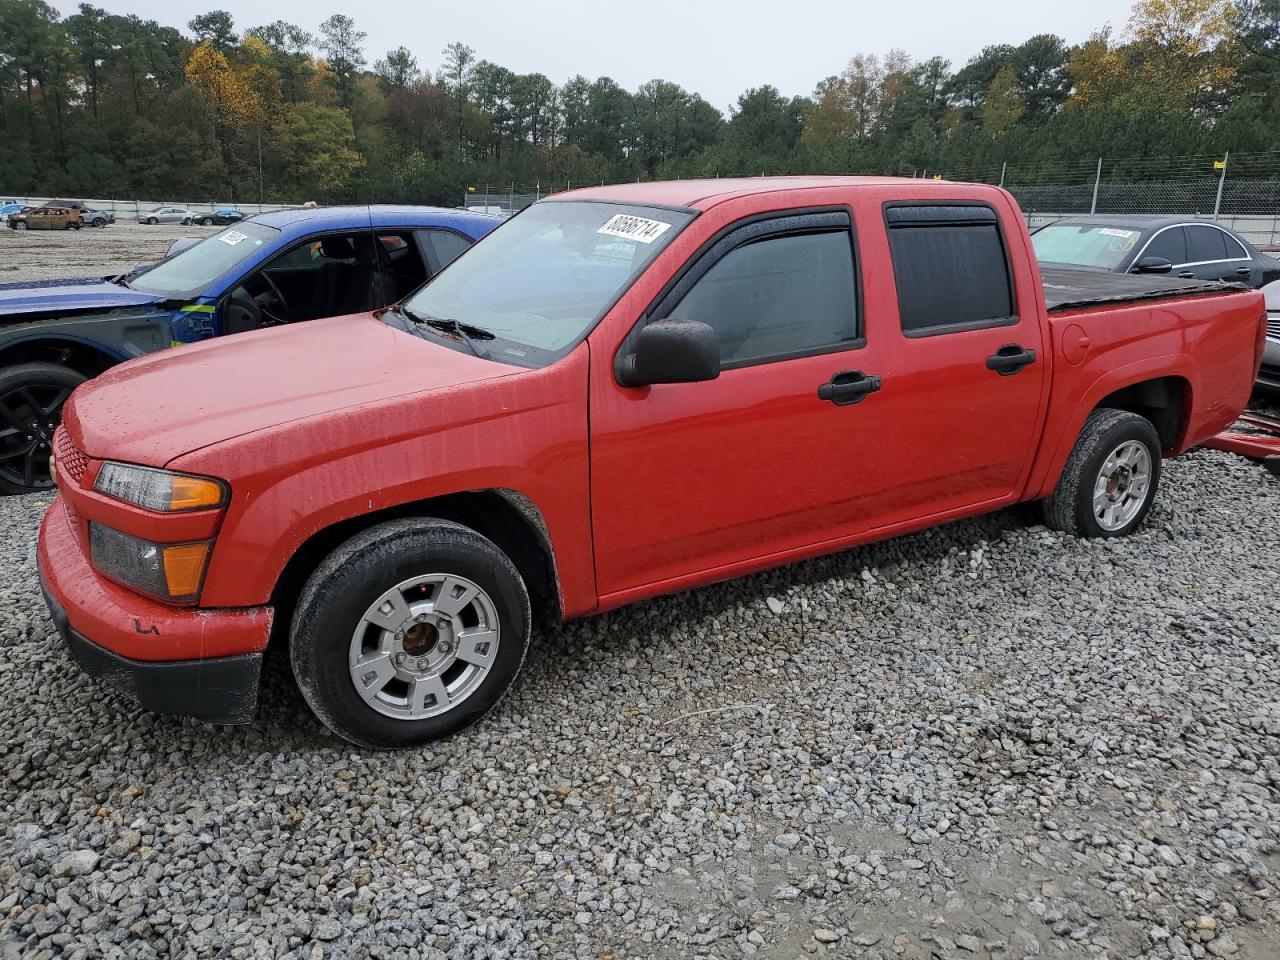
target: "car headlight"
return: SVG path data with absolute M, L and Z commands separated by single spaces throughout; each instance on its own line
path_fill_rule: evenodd
M 158 599 L 176 603 L 193 602 L 198 598 L 211 546 L 211 541 L 181 544 L 157 544 L 92 522 L 89 527 L 90 550 L 93 566 L 104 575 L 130 588 Z
M 222 507 L 227 501 L 227 488 L 221 481 L 128 464 L 107 462 L 101 468 L 94 482 L 96 492 L 157 512 L 181 512 Z

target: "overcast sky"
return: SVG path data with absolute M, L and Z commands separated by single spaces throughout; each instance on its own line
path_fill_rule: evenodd
M 913 0 L 909 2 L 845 0 L 649 0 L 625 4 L 591 0 L 490 0 L 486 2 L 371 0 L 345 6 L 292 0 L 106 0 L 101 4 L 113 13 L 132 13 L 183 29 L 192 15 L 219 7 L 231 11 L 238 30 L 283 18 L 312 30 L 333 12 L 346 13 L 367 33 L 366 54 L 370 63 L 401 43 L 411 49 L 424 69 L 436 70 L 444 45 L 457 39 L 473 47 L 479 56 L 518 72 L 542 72 L 558 85 L 578 72 L 590 78 L 607 74 L 630 90 L 655 76 L 678 83 L 725 111 L 746 88 L 771 83 L 788 95 L 809 94 L 820 79 L 839 72 L 855 52 L 882 54 L 898 46 L 917 60 L 940 54 L 957 67 L 987 44 L 1020 42 L 1037 33 L 1055 33 L 1075 44 L 1108 22 L 1119 32 L 1129 16 L 1130 0 Z M 74 12 L 75 0 L 59 0 L 54 4 L 65 14 Z

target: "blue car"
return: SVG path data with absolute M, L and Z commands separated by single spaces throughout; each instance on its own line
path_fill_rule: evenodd
M 50 487 L 49 451 L 65 399 L 76 385 L 122 361 L 159 349 L 284 324 L 364 312 L 397 303 L 503 221 L 498 217 L 437 208 L 398 206 L 352 206 L 278 211 L 235 223 L 153 266 L 116 277 L 0 283 L 0 493 L 24 493 Z

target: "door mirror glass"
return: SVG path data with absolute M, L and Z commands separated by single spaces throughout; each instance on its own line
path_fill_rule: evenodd
M 670 319 L 650 323 L 640 330 L 633 353 L 621 359 L 617 376 L 621 385 L 634 387 L 654 384 L 699 382 L 716 379 L 720 372 L 720 347 L 716 333 L 707 323 Z
M 1145 274 L 1165 274 L 1171 272 L 1172 266 L 1170 261 L 1161 257 L 1151 256 L 1147 256 L 1142 258 L 1135 266 L 1133 272 Z

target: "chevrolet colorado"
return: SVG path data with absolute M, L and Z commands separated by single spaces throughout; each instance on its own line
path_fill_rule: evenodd
M 571 618 L 1026 501 L 1042 501 L 1047 523 L 1083 537 L 1119 537 L 1137 529 L 1154 501 L 1163 462 L 1228 426 L 1244 406 L 1262 354 L 1266 317 L 1260 293 L 1201 282 L 1039 268 L 1021 215 L 1010 194 L 990 186 L 894 179 L 796 178 L 632 184 L 557 194 L 509 220 L 397 308 L 179 348 L 123 364 L 75 390 L 55 442 L 58 495 L 41 526 L 38 565 L 52 614 L 77 661 L 155 710 L 239 723 L 254 716 L 264 652 L 275 627 L 305 698 L 327 727 L 356 743 L 383 748 L 420 744 L 476 722 L 510 686 L 527 654 L 534 603 Z

